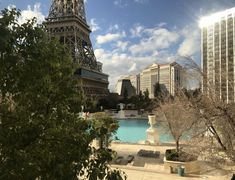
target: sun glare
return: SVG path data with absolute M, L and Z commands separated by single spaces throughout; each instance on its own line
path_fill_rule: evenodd
M 200 20 L 199 25 L 200 28 L 202 28 L 210 25 L 213 24 L 217 21 L 219 21 L 219 16 L 215 15 L 211 15 L 211 16 L 202 17 Z
M 235 8 L 230 8 L 232 9 L 229 9 L 225 11 L 219 12 L 215 14 L 207 16 L 201 18 L 199 22 L 199 27 L 201 28 L 206 27 L 215 23 L 216 22 L 221 20 L 221 18 L 223 18 L 227 19 L 227 17 L 231 15 L 232 16 L 233 16 L 234 18 L 235 14 L 234 15 Z

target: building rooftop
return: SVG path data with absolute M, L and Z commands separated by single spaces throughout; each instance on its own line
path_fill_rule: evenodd
M 145 70 L 158 67 L 159 65 L 160 67 L 164 66 L 175 65 L 179 63 L 177 63 L 173 61 L 174 62 L 164 63 L 154 63 L 148 66 L 143 70 Z
M 199 27 L 201 28 L 209 26 L 215 23 L 220 21 L 223 16 L 226 20 L 227 18 L 230 14 L 233 18 L 235 15 L 235 7 L 233 7 L 233 8 L 218 12 L 211 15 L 202 17 L 199 23 Z

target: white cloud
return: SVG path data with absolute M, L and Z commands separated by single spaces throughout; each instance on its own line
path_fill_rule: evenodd
M 179 38 L 179 34 L 178 33 L 174 31 L 169 31 L 168 29 L 156 27 L 154 28 L 146 29 L 142 31 L 142 35 L 143 37 L 138 44 L 136 44 L 132 45 L 129 49 L 131 53 L 135 55 L 139 54 L 143 54 L 151 52 L 156 50 L 168 48 L 172 45 L 170 44 L 172 44 L 177 42 Z M 146 36 L 143 36 L 143 32 L 144 34 Z
M 196 42 L 200 37 L 195 29 L 186 27 L 181 30 L 175 28 L 171 30 L 167 28 L 165 23 L 161 23 L 156 26 L 151 28 L 145 28 L 143 25 L 139 24 L 134 25 L 127 36 L 124 32 L 121 32 L 121 28 L 117 25 L 118 28 L 108 28 L 108 34 L 104 35 L 97 36 L 96 40 L 99 45 L 99 49 L 96 49 L 95 52 L 97 59 L 103 63 L 103 72 L 109 74 L 110 90 L 113 91 L 118 78 L 124 75 L 133 74 L 137 74 L 141 72 L 145 68 L 153 63 L 166 63 L 176 61 L 178 57 L 179 53 L 183 53 L 192 54 L 198 51 L 199 47 Z M 171 46 L 177 49 L 171 52 Z M 106 45 L 108 45 L 110 49 L 106 49 Z M 121 39 L 125 36 L 125 40 Z M 105 45 L 103 48 L 103 43 Z
M 152 55 L 146 56 L 135 56 L 125 53 L 124 53 L 119 49 L 115 49 L 111 51 L 110 51 L 100 48 L 101 49 L 97 49 L 94 51 L 97 58 L 97 60 L 101 61 L 103 64 L 103 72 L 109 74 L 109 80 L 110 84 L 109 87 L 112 92 L 119 77 L 124 75 L 131 74 L 135 74 L 139 73 L 145 68 L 151 64 L 155 62 L 169 62 L 173 61 L 174 57 L 166 51 L 159 52 L 157 55 L 153 53 Z
M 16 6 L 12 4 L 8 5 L 7 9 L 10 10 L 14 8 L 16 8 Z
M 105 50 L 103 49 L 95 49 L 95 51 L 94 52 L 97 59 L 102 59 L 103 58 L 105 54 Z
M 158 24 L 158 27 L 163 27 L 167 25 L 167 23 L 163 22 L 162 22 Z
M 130 73 L 138 71 L 137 70 L 137 64 L 135 63 L 134 62 L 128 71 Z
M 190 27 L 188 26 L 183 29 L 181 33 L 184 39 L 182 43 L 180 45 L 178 50 L 178 54 L 182 56 L 191 56 L 200 51 L 200 31 L 196 28 Z
M 119 25 L 117 24 L 113 25 L 110 26 L 108 31 L 114 31 L 119 30 Z
M 169 52 L 168 48 L 174 43 L 178 42 L 179 38 L 181 34 L 176 32 L 175 30 L 172 31 L 162 27 L 165 26 L 165 23 L 161 23 L 161 25 L 151 28 L 146 28 L 140 24 L 136 24 L 130 31 L 131 36 L 129 38 L 134 37 L 137 41 L 139 38 L 139 43 L 135 44 L 131 41 L 123 41 L 122 38 L 124 37 L 128 38 L 127 34 L 118 32 L 113 34 L 108 31 L 109 33 L 105 35 L 96 38 L 98 44 L 101 45 L 100 48 L 95 50 L 95 54 L 98 60 L 103 63 L 103 71 L 110 75 L 109 80 L 110 84 L 109 89 L 114 90 L 115 85 L 119 77 L 123 75 L 140 73 L 146 67 L 155 62 L 163 63 L 173 61 L 175 58 L 175 54 Z M 101 46 L 105 43 L 109 43 L 111 49 L 107 50 Z M 119 25 L 117 30 L 120 31 Z M 114 44 L 113 41 L 117 41 Z M 111 28 L 114 30 L 116 28 Z
M 116 0 L 112 3 L 116 6 L 120 6 L 119 7 L 123 8 L 128 6 L 130 2 L 130 0 Z M 143 4 L 149 2 L 149 0 L 133 0 L 134 3 Z
M 118 48 L 122 51 L 126 51 L 129 44 L 129 42 L 125 41 L 117 41 L 116 46 Z
M 102 44 L 117 40 L 122 39 L 120 38 L 126 37 L 126 34 L 124 30 L 123 32 L 117 33 L 109 33 L 105 35 L 98 35 L 96 39 L 96 40 L 98 44 Z
M 123 8 L 127 6 L 128 6 L 128 4 L 126 0 L 115 0 L 114 3 L 115 6 L 119 6 L 119 7 Z
M 143 4 L 144 3 L 148 2 L 148 0 L 134 0 L 134 2 Z
M 113 2 L 115 6 L 117 6 L 123 8 L 128 6 L 130 1 L 131 0 L 114 0 L 114 2 Z M 143 4 L 149 2 L 149 0 L 133 0 L 134 3 Z
M 134 25 L 134 27 L 130 29 L 131 36 L 134 37 L 141 37 L 142 34 L 144 30 L 144 26 L 143 26 L 139 24 L 135 24 L 137 25 Z
M 93 18 L 89 21 L 91 22 L 89 23 L 92 31 L 94 32 L 100 30 L 101 29 L 99 25 L 97 23 L 95 18 Z
M 33 19 L 35 16 L 37 19 L 37 23 L 41 24 L 45 19 L 45 17 L 42 13 L 40 8 L 41 4 L 39 3 L 35 3 L 34 7 L 33 5 L 33 10 L 29 4 L 27 8 L 27 9 L 22 11 L 21 13 L 21 17 L 19 19 L 19 23 L 22 24 L 26 22 L 27 22 L 27 20 Z

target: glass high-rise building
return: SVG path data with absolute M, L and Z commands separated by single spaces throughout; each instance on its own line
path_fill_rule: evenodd
M 221 99 L 227 102 L 235 102 L 235 58 L 234 54 L 235 48 L 235 35 L 234 37 L 235 29 L 235 8 L 231 8 L 222 12 L 219 12 L 206 17 L 203 17 L 200 22 L 201 34 L 201 62 L 203 73 L 203 77 L 202 90 L 208 93 L 210 92 Z

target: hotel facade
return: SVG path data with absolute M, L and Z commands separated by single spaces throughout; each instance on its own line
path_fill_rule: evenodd
M 170 94 L 170 95 L 174 96 L 177 89 L 182 88 L 183 86 L 183 77 L 184 75 L 182 66 L 175 62 L 171 63 L 165 64 L 157 64 L 155 63 L 149 66 L 145 69 L 139 74 L 137 75 L 132 75 L 124 78 L 129 80 L 131 84 L 135 89 L 137 94 L 141 93 L 140 92 L 140 90 L 143 94 L 147 89 L 149 93 L 149 98 L 154 98 L 154 92 L 155 86 L 158 82 L 159 83 L 162 91 L 166 94 Z M 122 78 L 118 80 L 116 87 L 116 92 L 122 95 L 121 91 L 121 87 L 125 84 L 123 82 L 123 78 Z M 126 89 L 131 89 L 129 85 L 125 85 Z
M 156 83 L 159 83 L 162 91 L 173 96 L 174 96 L 178 88 L 182 88 L 183 86 L 182 79 L 183 81 L 183 73 L 182 68 L 178 63 L 174 62 L 173 63 L 163 64 L 155 64 L 155 63 L 143 70 L 140 74 L 140 91 L 144 92 L 147 88 L 148 89 L 150 98 L 154 98 L 154 91 Z
M 228 103 L 231 102 L 235 102 L 235 54 L 234 56 L 235 48 L 235 35 L 234 37 L 235 29 L 235 7 L 224 11 L 213 14 L 211 16 L 203 17 L 200 22 L 201 34 L 201 64 L 203 73 L 202 84 L 202 90 L 207 93 L 212 92 L 216 96 Z

